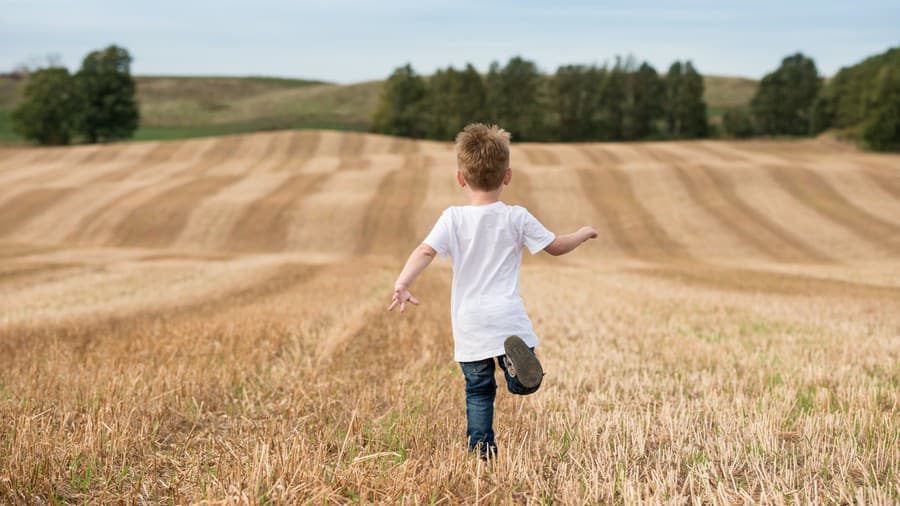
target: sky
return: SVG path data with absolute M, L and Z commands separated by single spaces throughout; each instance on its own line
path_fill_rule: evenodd
M 469 64 L 484 72 L 493 60 L 505 61 L 516 54 L 536 62 L 542 71 L 552 72 L 563 63 L 603 64 L 618 55 L 633 55 L 663 71 L 675 60 L 690 59 L 702 73 L 759 78 L 776 68 L 783 57 L 799 51 L 814 59 L 821 74 L 831 76 L 840 68 L 900 44 L 900 1 L 787 1 L 757 0 L 745 2 L 695 0 L 656 2 L 461 0 L 442 2 L 423 0 L 370 1 L 334 0 L 175 1 L 171 0 L 0 0 L 0 71 L 9 71 L 21 63 L 35 65 L 54 53 L 64 65 L 75 71 L 86 53 L 114 43 L 127 48 L 133 57 L 132 72 L 139 75 L 254 75 L 308 78 L 343 83 L 385 78 L 398 66 L 410 62 L 418 73 L 429 74 L 439 68 Z

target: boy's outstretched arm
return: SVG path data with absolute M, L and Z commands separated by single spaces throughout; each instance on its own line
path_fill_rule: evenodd
M 427 244 L 422 243 L 411 254 L 395 283 L 392 302 L 386 310 L 391 311 L 395 306 L 400 305 L 400 312 L 404 312 L 407 302 L 418 306 L 419 302 L 418 299 L 411 295 L 408 289 L 413 282 L 418 276 L 432 261 L 436 254 L 436 250 Z
M 573 233 L 562 235 L 557 235 L 555 239 L 543 249 L 551 255 L 558 256 L 568 253 L 584 242 L 598 236 L 596 230 L 591 227 L 586 226 Z

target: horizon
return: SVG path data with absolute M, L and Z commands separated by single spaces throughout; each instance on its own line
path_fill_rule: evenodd
M 776 68 L 784 56 L 800 52 L 814 59 L 821 76 L 833 76 L 839 69 L 900 44 L 894 28 L 900 24 L 900 5 L 871 0 L 853 4 L 804 2 L 785 5 L 769 0 L 751 7 L 698 0 L 674 7 L 645 1 L 625 7 L 598 6 L 581 0 L 550 8 L 536 2 L 501 2 L 485 6 L 471 2 L 426 6 L 405 0 L 374 6 L 355 0 L 305 2 L 299 5 L 281 0 L 269 0 L 249 8 L 232 1 L 213 12 L 206 3 L 187 4 L 171 2 L 123 5 L 101 0 L 86 1 L 74 8 L 59 0 L 33 2 L 7 1 L 0 25 L 0 42 L 6 49 L 0 57 L 0 69 L 11 71 L 19 65 L 37 66 L 56 53 L 62 65 L 74 71 L 88 52 L 114 43 L 128 49 L 133 58 L 132 72 L 138 76 L 225 77 L 272 77 L 315 80 L 343 84 L 385 79 L 397 67 L 409 62 L 419 74 L 428 75 L 441 68 L 471 65 L 484 74 L 492 61 L 504 62 L 517 55 L 536 62 L 541 72 L 550 74 L 564 64 L 604 64 L 618 55 L 648 62 L 663 74 L 675 60 L 691 60 L 702 74 L 757 79 Z M 476 7 L 481 15 L 474 18 L 469 13 Z

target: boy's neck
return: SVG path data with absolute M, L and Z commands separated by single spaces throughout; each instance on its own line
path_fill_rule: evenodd
M 502 187 L 495 190 L 490 191 L 474 190 L 467 187 L 471 206 L 479 206 L 491 204 L 499 201 Z

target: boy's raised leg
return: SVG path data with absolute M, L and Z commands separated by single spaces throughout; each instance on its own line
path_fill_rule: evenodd
M 522 395 L 532 393 L 540 387 L 544 373 L 541 365 L 534 352 L 533 347 L 528 347 L 522 339 L 517 336 L 510 336 L 504 343 L 506 354 L 499 358 L 501 367 L 504 371 L 508 384 L 508 388 L 511 393 Z

